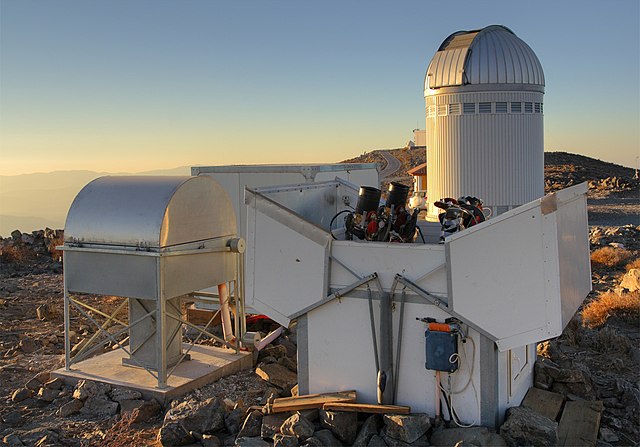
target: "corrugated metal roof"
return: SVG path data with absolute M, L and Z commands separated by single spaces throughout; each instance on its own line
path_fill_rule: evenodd
M 531 48 L 506 27 L 499 25 L 492 25 L 481 30 L 465 31 L 456 32 L 445 39 L 431 61 L 427 73 L 425 81 L 425 89 L 436 89 L 442 87 L 485 84 L 522 84 L 545 85 L 543 69 L 537 57 Z

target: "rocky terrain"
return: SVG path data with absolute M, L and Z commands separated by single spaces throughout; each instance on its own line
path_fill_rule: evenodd
M 295 325 L 256 357 L 256 367 L 202 387 L 164 406 L 143 398 L 139 393 L 85 382 L 72 387 L 50 377 L 49 372 L 63 365 L 62 273 L 61 254 L 55 247 L 62 242 L 62 231 L 47 230 L 24 234 L 17 231 L 0 242 L 0 400 L 0 445 L 75 446 L 155 446 L 161 445 L 234 446 L 321 446 L 346 445 L 369 446 L 453 445 L 462 440 L 464 445 L 553 445 L 557 440 L 558 422 L 540 415 L 526 406 L 511 410 L 504 425 L 496 433 L 481 427 L 464 430 L 423 415 L 370 415 L 318 409 L 296 413 L 268 414 L 274 399 L 296 394 L 296 336 Z M 640 444 L 640 326 L 640 230 L 638 183 L 629 169 L 572 154 L 546 153 L 546 185 L 548 192 L 583 181 L 590 182 L 589 205 L 593 290 L 562 336 L 539 345 L 535 384 L 538 389 L 556 393 L 566 401 L 588 401 L 603 404 L 598 446 Z M 72 338 L 77 350 L 93 331 L 80 319 L 72 321 Z M 419 163 L 419 153 L 425 150 L 403 149 L 389 151 L 403 162 L 403 169 Z M 105 310 L 116 308 L 119 299 L 84 297 Z M 356 161 L 380 161 L 373 152 Z

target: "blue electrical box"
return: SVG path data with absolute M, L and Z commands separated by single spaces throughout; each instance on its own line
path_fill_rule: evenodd
M 453 332 L 437 331 L 427 329 L 425 333 L 426 343 L 426 360 L 425 367 L 429 370 L 443 371 L 451 373 L 458 369 L 458 332 Z

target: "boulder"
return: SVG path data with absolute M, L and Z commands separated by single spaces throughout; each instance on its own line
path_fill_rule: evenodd
M 372 436 L 370 440 L 366 446 L 369 447 L 387 447 L 387 445 L 383 439 L 379 436 L 377 434 Z
M 150 401 L 145 401 L 140 407 L 133 410 L 132 413 L 132 423 L 143 423 L 148 421 L 156 417 L 160 414 L 162 408 L 158 402 L 155 399 Z
M 558 424 L 532 410 L 525 407 L 512 407 L 507 410 L 506 416 L 506 420 L 500 428 L 500 434 L 509 447 L 528 445 L 558 445 Z
M 21 402 L 33 396 L 34 392 L 31 390 L 27 388 L 21 388 L 16 390 L 12 393 L 11 398 L 12 402 Z
M 162 446 L 167 447 L 180 446 L 187 445 L 195 441 L 192 435 L 183 428 L 182 425 L 177 422 L 170 422 L 163 424 L 158 433 L 157 439 L 161 444 Z
M 58 377 L 47 381 L 44 383 L 44 387 L 50 389 L 59 390 L 63 387 L 64 383 L 63 379 Z
M 225 419 L 225 426 L 228 432 L 232 434 L 237 434 L 240 430 L 244 422 L 245 417 L 245 412 L 242 408 L 238 407 L 226 414 Z
M 314 425 L 305 418 L 299 413 L 295 413 L 283 422 L 280 428 L 280 433 L 282 434 L 296 436 L 299 440 L 303 441 L 310 437 L 314 434 L 315 429 Z
M 314 436 L 313 436 L 306 440 L 305 444 L 302 445 L 302 447 L 329 447 L 324 445 L 320 439 Z
M 444 429 L 433 433 L 430 439 L 431 445 L 442 447 L 454 446 L 459 444 L 464 445 L 471 445 L 481 447 L 506 446 L 507 445 L 503 438 L 499 435 L 490 431 L 487 427 L 471 427 L 467 428 L 456 428 Z
M 297 362 L 293 360 L 288 357 L 280 357 L 282 358 L 278 359 L 277 363 L 283 366 L 291 371 L 295 373 L 297 373 Z
M 272 357 L 276 359 L 276 361 L 281 358 L 287 356 L 287 350 L 285 346 L 277 345 L 270 345 L 265 348 L 259 352 L 258 357 L 258 361 L 263 361 L 267 357 Z
M 209 434 L 204 434 L 203 436 L 202 434 L 202 438 L 200 441 L 203 447 L 221 447 L 222 445 L 221 441 L 220 440 L 217 436 Z
M 278 414 L 265 415 L 262 419 L 260 434 L 261 438 L 273 439 L 274 435 L 280 433 L 280 428 L 285 420 L 290 416 L 286 413 L 276 413 Z M 262 413 L 258 411 L 258 413 Z
M 123 415 L 128 413 L 132 413 L 136 409 L 142 407 L 145 403 L 145 401 L 140 399 L 130 399 L 126 400 L 119 400 L 120 408 L 120 414 Z
M 30 354 L 36 351 L 39 347 L 37 343 L 34 340 L 30 339 L 21 339 L 17 347 L 17 349 L 26 354 Z
M 47 402 L 51 402 L 55 400 L 60 394 L 60 390 L 58 389 L 53 389 L 47 388 L 43 386 L 39 390 L 37 394 L 37 398 L 40 400 Z
M 24 422 L 24 418 L 21 411 L 19 410 L 14 410 L 7 413 L 2 417 L 2 421 L 6 424 L 10 426 L 14 426 L 22 424 Z
M 225 428 L 224 421 L 225 414 L 223 405 L 217 398 L 210 398 L 200 403 L 194 400 L 190 400 L 182 402 L 170 409 L 165 416 L 164 420 L 164 424 L 176 422 L 179 424 L 189 433 L 193 432 L 201 434 L 214 432 Z
M 256 374 L 266 381 L 272 384 L 282 390 L 291 390 L 297 383 L 297 374 L 291 371 L 287 368 L 277 363 L 273 363 L 260 366 L 261 367 L 256 368 Z
M 381 434 L 381 437 L 386 446 L 393 447 L 408 447 L 413 445 L 394 438 L 392 438 L 384 434 L 384 430 Z
M 328 429 L 342 442 L 351 445 L 355 441 L 357 433 L 357 413 L 351 412 L 341 412 L 337 411 L 319 410 L 321 426 Z
M 89 398 L 95 397 L 99 396 L 104 395 L 111 390 L 110 385 L 91 381 L 81 380 L 77 385 L 72 396 L 76 399 L 84 401 Z
M 84 403 L 77 399 L 73 399 L 60 407 L 57 413 L 61 417 L 67 417 L 80 411 L 84 405 Z
M 322 429 L 324 430 L 319 430 L 315 432 L 313 436 L 321 441 L 324 446 L 341 447 L 342 443 L 335 437 L 331 431 L 327 429 Z
M 89 398 L 84 403 L 84 405 L 80 411 L 83 414 L 94 417 L 109 417 L 118 413 L 118 403 L 110 400 L 105 396 L 101 395 Z
M 242 425 L 238 434 L 238 437 L 244 437 L 248 438 L 261 436 L 271 438 L 275 432 L 270 434 L 272 436 L 265 436 L 262 432 L 264 424 L 264 420 L 266 417 L 263 418 L 262 412 L 258 410 L 254 410 L 247 416 Z
M 353 447 L 367 447 L 373 436 L 378 435 L 379 432 L 382 426 L 382 421 L 380 415 L 372 415 L 367 418 L 365 422 L 361 428 L 353 444 Z
M 274 441 L 274 447 L 299 447 L 298 437 L 292 435 L 276 434 L 273 439 Z
M 237 437 L 235 446 L 240 447 L 271 447 L 271 444 L 265 441 L 260 437 Z
M 120 402 L 126 400 L 137 400 L 142 399 L 142 394 L 138 391 L 129 389 L 121 388 L 112 388 L 108 394 L 111 399 L 116 402 Z
M 431 427 L 429 417 L 425 414 L 411 414 L 409 415 L 384 415 L 383 419 L 384 423 L 384 435 L 410 444 L 414 442 L 425 434 Z
M 13 447 L 24 446 L 24 444 L 20 438 L 16 434 L 12 433 L 7 435 L 2 438 L 3 442 L 5 445 Z
M 43 321 L 50 320 L 52 316 L 52 310 L 50 305 L 46 303 L 41 305 L 36 308 L 36 315 L 39 320 Z

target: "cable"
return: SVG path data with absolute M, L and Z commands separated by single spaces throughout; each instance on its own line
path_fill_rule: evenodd
M 337 239 L 333 233 L 332 230 L 332 226 L 338 216 L 345 213 L 352 212 L 349 210 L 343 210 L 334 215 L 330 222 L 329 230 L 331 235 L 334 240 L 338 240 Z
M 471 424 L 465 424 L 461 423 L 453 404 L 453 397 L 454 395 L 463 393 L 469 386 L 471 384 L 476 402 L 478 414 L 480 416 L 480 403 L 477 390 L 473 381 L 473 376 L 475 360 L 475 349 L 476 351 L 475 341 L 470 337 L 465 337 L 462 339 L 471 341 L 472 349 L 471 363 L 467 368 L 469 372 L 468 380 L 462 388 L 458 390 L 453 390 L 453 387 L 451 383 L 451 374 L 448 374 L 448 384 L 449 388 L 446 394 L 448 395 L 449 403 L 451 410 L 452 419 L 459 427 L 466 428 L 474 426 L 477 422 L 475 419 Z M 459 360 L 461 370 L 463 365 L 467 363 L 468 359 L 466 348 L 465 349 L 466 343 L 463 343 L 464 358 L 459 355 L 453 354 L 450 357 L 450 362 L 455 356 L 455 360 Z M 442 384 L 440 383 L 440 387 L 442 388 Z

